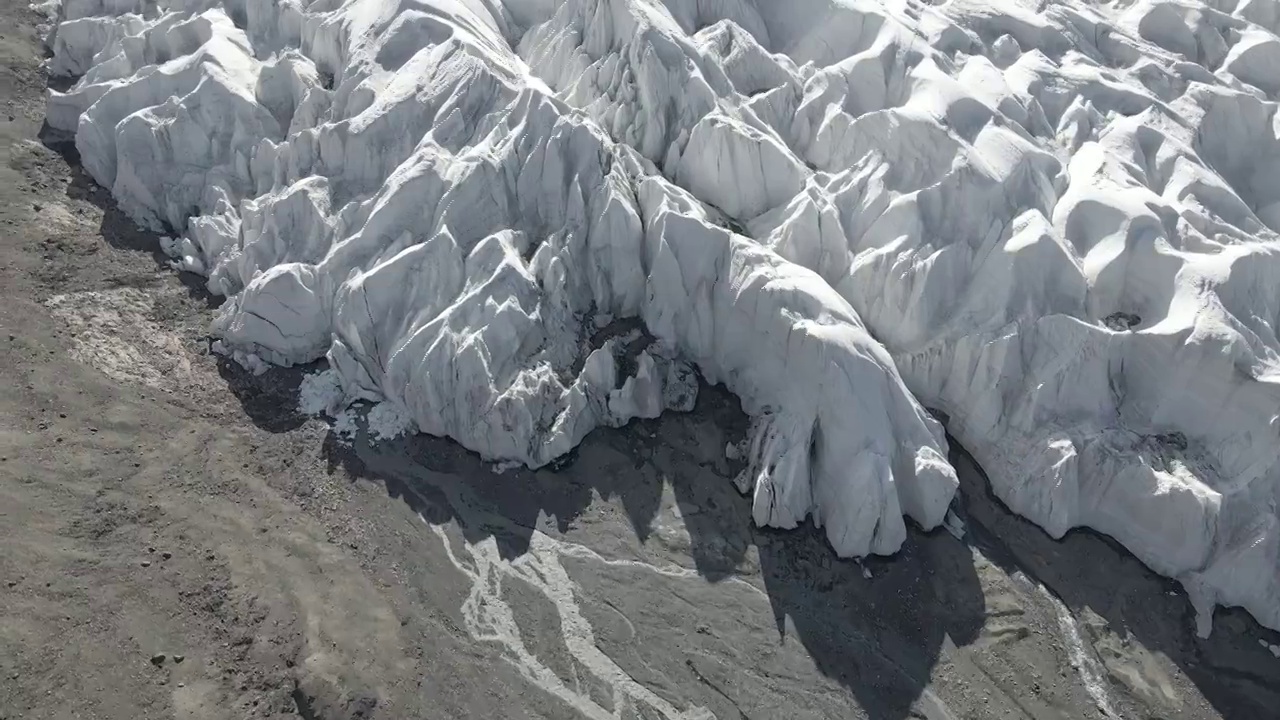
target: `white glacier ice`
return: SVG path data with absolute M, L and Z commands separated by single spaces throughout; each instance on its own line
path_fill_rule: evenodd
M 1280 77 L 1280 13 L 1274 0 L 1134 0 L 1122 3 L 945 0 L 270 0 L 62 0 L 50 71 L 79 77 L 67 92 L 49 91 L 48 124 L 73 134 L 85 168 L 138 224 L 175 235 L 165 251 L 227 298 L 213 329 L 223 351 L 250 366 L 328 361 L 333 373 L 304 388 L 304 403 L 332 413 L 358 399 L 376 402 L 378 427 L 448 436 L 494 461 L 543 465 L 571 450 L 591 429 L 692 406 L 694 369 L 735 392 L 754 421 L 738 485 L 753 496 L 755 522 L 789 528 L 811 517 L 842 556 L 894 552 L 905 539 L 904 515 L 927 529 L 942 524 L 957 485 L 938 414 L 987 471 L 995 494 L 1055 537 L 1082 525 L 1106 533 L 1188 590 L 1206 633 L 1215 604 L 1243 606 L 1265 625 L 1280 630 Z

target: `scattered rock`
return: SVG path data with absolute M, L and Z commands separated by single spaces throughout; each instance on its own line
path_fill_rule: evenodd
M 158 667 L 162 665 L 165 661 L 167 657 L 166 654 L 161 652 L 155 654 L 150 658 L 150 662 L 154 665 Z
M 150 567 L 151 563 L 150 561 L 144 560 L 142 561 L 141 562 L 141 566 L 145 568 L 146 567 Z
M 1128 331 L 1140 324 L 1141 320 L 1140 316 L 1131 313 L 1121 312 L 1115 312 L 1103 319 L 1103 324 L 1110 329 L 1116 331 Z
M 185 659 L 185 655 L 173 655 L 173 661 L 176 665 L 182 663 Z
M 1179 450 L 1185 451 L 1188 446 L 1187 438 L 1183 433 L 1175 431 L 1176 432 L 1158 434 L 1154 436 L 1155 440 L 1165 446 Z
M 371 717 L 378 704 L 377 698 L 369 695 L 365 695 L 358 698 L 351 703 L 348 709 L 352 718 L 366 718 Z
M 167 560 L 171 558 L 172 558 L 172 552 L 168 551 L 165 551 L 161 553 L 161 555 L 162 559 Z

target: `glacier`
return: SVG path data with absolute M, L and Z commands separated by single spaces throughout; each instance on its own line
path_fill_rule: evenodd
M 787 529 L 812 519 L 842 557 L 894 553 L 906 539 L 906 517 L 927 530 L 942 524 L 958 484 L 943 427 L 979 461 L 999 499 L 1055 537 L 1084 526 L 1112 536 L 1151 568 L 1182 583 L 1207 635 L 1215 605 L 1244 607 L 1263 625 L 1280 630 L 1280 14 L 1275 1 L 888 0 L 61 0 L 49 71 L 76 79 L 66 91 L 49 90 L 47 124 L 73 135 L 84 168 L 140 226 L 173 235 L 164 250 L 226 300 L 212 328 L 220 349 L 253 369 L 328 359 L 336 405 L 373 401 L 420 432 L 449 437 L 490 460 L 543 466 L 568 452 L 593 429 L 692 407 L 699 376 L 730 388 L 754 420 L 737 486 L 752 497 L 754 522 Z

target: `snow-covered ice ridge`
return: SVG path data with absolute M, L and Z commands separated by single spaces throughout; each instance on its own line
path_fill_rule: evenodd
M 73 133 L 85 168 L 139 224 L 180 235 L 170 249 L 182 267 L 207 276 L 210 290 L 229 297 L 214 327 L 224 346 L 244 363 L 304 363 L 327 355 L 345 399 L 385 402 L 427 434 L 446 435 L 490 458 L 540 466 L 569 451 L 589 430 L 691 404 L 690 365 L 736 392 L 756 422 L 740 486 L 753 493 L 756 522 L 788 528 L 812 516 L 841 555 L 894 552 L 905 539 L 904 514 L 928 529 L 941 523 L 958 484 L 934 410 L 987 471 L 998 497 L 1055 536 L 1084 525 L 1114 536 L 1152 568 L 1184 583 L 1207 631 L 1214 604 L 1245 606 L 1262 624 L 1280 629 L 1280 120 L 1280 6 L 1273 0 L 987 1 L 649 0 L 63 0 L 51 70 L 81 77 L 67 93 L 50 92 L 48 123 Z

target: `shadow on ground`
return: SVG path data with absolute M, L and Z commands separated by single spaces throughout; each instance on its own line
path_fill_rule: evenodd
M 1280 634 L 1263 629 L 1243 609 L 1217 610 L 1212 637 L 1202 640 L 1194 635 L 1195 623 L 1190 603 L 1175 581 L 1156 575 L 1111 538 L 1089 530 L 1075 530 L 1057 542 L 1028 521 L 1015 515 L 991 495 L 986 477 L 975 461 L 952 440 L 952 460 L 959 471 L 971 542 L 1006 572 L 1021 572 L 1051 589 L 1077 619 L 1102 664 L 1112 670 L 1112 682 L 1126 685 L 1128 692 L 1150 705 L 1170 707 L 1159 684 L 1133 674 L 1132 658 L 1115 646 L 1134 641 L 1153 656 L 1165 656 L 1193 683 L 1223 720 L 1255 720 L 1275 716 L 1280 704 L 1280 665 L 1259 642 L 1280 643 Z
M 318 364 L 286 368 L 273 368 L 264 374 L 255 376 L 231 360 L 219 355 L 217 359 L 218 374 L 226 383 L 228 389 L 237 399 L 246 415 L 260 428 L 272 433 L 284 433 L 301 427 L 309 418 L 297 411 L 299 391 L 302 379 L 309 371 L 314 371 Z
M 375 481 L 431 523 L 456 522 L 469 543 L 492 537 L 507 560 L 526 553 L 535 529 L 552 534 L 569 532 L 598 499 L 617 501 L 640 544 L 648 540 L 665 491 L 673 494 L 690 537 L 692 564 L 708 583 L 753 573 L 755 561 L 775 619 L 774 626 L 755 629 L 762 634 L 793 635 L 809 653 L 821 674 L 842 684 L 869 716 L 893 720 L 909 717 L 919 703 L 947 638 L 961 646 L 975 640 L 985 618 L 983 597 L 968 549 L 948 536 L 946 543 L 914 530 L 904 556 L 873 562 L 878 580 L 869 584 L 859 563 L 835 557 L 821 532 L 809 527 L 788 533 L 756 529 L 751 521 L 749 501 L 732 489 L 732 469 L 723 460 L 725 440 L 741 437 L 747 426 L 736 399 L 723 389 L 703 386 L 694 412 L 593 432 L 569 460 L 552 470 L 496 472 L 451 441 L 419 435 L 365 450 L 361 441 L 350 447 L 331 435 L 324 446 L 329 462 L 358 478 Z
M 732 488 L 733 468 L 723 459 L 725 442 L 741 438 L 748 424 L 734 397 L 722 388 L 702 386 L 695 411 L 595 432 L 554 469 L 500 473 L 452 441 L 424 436 L 405 438 L 364 450 L 366 443 L 346 444 L 330 433 L 324 447 L 326 461 L 358 478 L 375 482 L 431 523 L 455 522 L 469 543 L 493 537 L 505 559 L 527 553 L 535 529 L 552 534 L 570 532 L 598 498 L 621 505 L 637 542 L 647 542 L 665 490 L 673 493 L 691 540 L 689 555 L 700 576 L 712 583 L 754 572 L 753 559 L 774 614 L 776 632 L 800 640 L 822 675 L 841 683 L 869 716 L 894 720 L 916 716 L 947 641 L 961 648 L 977 640 L 986 620 L 985 600 L 972 555 L 975 548 L 1009 575 L 1021 573 L 1049 587 L 1078 619 L 1121 696 L 1164 711 L 1172 706 L 1142 679 L 1123 682 L 1131 668 L 1107 656 L 1107 642 L 1134 643 L 1173 662 L 1226 720 L 1255 720 L 1280 707 L 1280 668 L 1257 640 L 1280 641 L 1241 611 L 1219 611 L 1212 638 L 1195 639 L 1189 605 L 1174 582 L 1154 574 L 1115 543 L 1096 533 L 1077 530 L 1058 542 L 1007 509 L 991 495 L 981 470 L 953 441 L 953 461 L 961 471 L 963 495 L 959 509 L 970 530 L 962 543 L 944 532 L 924 533 L 913 527 L 900 555 L 866 560 L 875 582 L 862 581 L 863 564 L 835 557 L 820 531 L 808 526 L 791 532 L 755 528 L 748 500 Z M 303 422 L 296 412 L 296 371 L 275 371 L 252 382 L 236 382 L 237 367 L 227 366 L 228 380 L 255 421 L 273 432 Z

